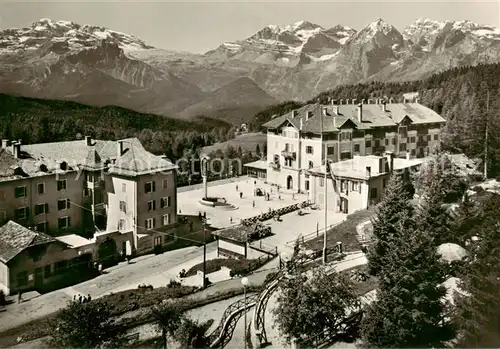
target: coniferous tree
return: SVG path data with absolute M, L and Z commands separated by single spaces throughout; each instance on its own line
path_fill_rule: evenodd
M 398 223 L 407 226 L 412 225 L 413 208 L 409 201 L 410 195 L 406 190 L 404 182 L 399 174 L 393 174 L 390 179 L 387 187 L 381 202 L 376 209 L 376 215 L 372 222 L 373 226 L 374 243 L 368 248 L 368 260 L 369 272 L 373 275 L 377 275 L 380 271 L 385 262 L 385 256 L 391 244 L 392 239 L 397 239 L 400 231 L 397 227 Z
M 444 281 L 444 274 L 434 245 L 425 232 L 415 225 L 410 227 L 397 224 L 399 238 L 393 240 L 385 258 L 385 263 L 381 269 L 379 287 L 376 300 L 367 309 L 362 325 L 363 338 L 370 347 L 381 348 L 395 348 L 400 347 L 413 348 L 436 347 L 442 346 L 443 342 L 452 338 L 451 326 L 443 321 L 445 310 L 442 300 L 446 293 L 444 287 L 439 285 Z
M 481 220 L 476 221 L 476 228 L 480 235 L 480 240 L 476 247 L 469 250 L 471 254 L 470 263 L 461 277 L 462 282 L 460 286 L 462 293 L 458 295 L 456 324 L 458 328 L 458 333 L 455 343 L 455 347 L 472 347 L 476 348 L 483 347 L 495 348 L 500 347 L 500 292 L 500 225 L 498 217 L 500 216 L 500 196 L 489 193 L 487 201 L 481 204 Z

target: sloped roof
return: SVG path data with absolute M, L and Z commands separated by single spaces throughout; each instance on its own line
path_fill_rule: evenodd
M 45 234 L 38 232 L 36 232 L 24 227 L 19 224 L 11 221 L 0 227 L 0 261 L 6 263 L 28 247 L 38 245 L 44 244 L 57 241 L 55 239 Z
M 386 104 L 386 111 L 383 111 L 383 104 L 362 104 L 362 122 L 358 121 L 358 104 L 337 105 L 323 105 L 317 103 L 307 105 L 295 110 L 295 118 L 293 115 L 293 111 L 271 120 L 263 125 L 265 127 L 269 129 L 277 129 L 287 121 L 300 130 L 300 121 L 302 118 L 302 131 L 305 132 L 317 133 L 321 132 L 321 114 L 326 107 L 326 114 L 323 118 L 323 132 L 338 132 L 341 126 L 349 120 L 356 125 L 356 128 L 361 130 L 379 127 L 384 127 L 395 126 L 399 123 L 407 116 L 414 124 L 439 123 L 446 122 L 443 118 L 431 109 L 424 106 L 418 103 L 398 103 Z M 313 114 L 307 119 L 308 112 Z

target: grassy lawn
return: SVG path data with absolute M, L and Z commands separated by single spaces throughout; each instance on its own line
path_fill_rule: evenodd
M 270 258 L 250 259 L 236 259 L 220 258 L 206 261 L 206 274 L 212 273 L 218 271 L 223 267 L 227 267 L 235 274 L 239 274 L 244 275 L 249 273 L 257 269 L 264 264 L 270 260 Z M 196 275 L 197 271 L 203 271 L 203 263 L 200 263 L 190 268 L 187 272 L 187 276 Z
M 344 251 L 348 252 L 350 251 L 361 250 L 361 245 L 357 239 L 356 230 L 357 225 L 364 222 L 374 216 L 374 207 L 371 207 L 366 210 L 359 211 L 349 215 L 345 221 L 327 231 L 327 247 L 334 247 L 338 241 L 342 241 Z M 304 243 L 305 248 L 316 251 L 318 250 L 322 250 L 323 246 L 323 236 L 320 236 Z

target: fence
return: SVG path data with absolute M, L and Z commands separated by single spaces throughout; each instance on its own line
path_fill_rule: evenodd
M 268 254 L 272 256 L 277 256 L 278 254 L 278 250 L 277 246 L 273 246 L 268 244 L 263 243 L 262 241 L 257 241 L 259 242 L 254 242 L 249 244 L 249 248 L 250 247 L 258 251 Z
M 329 225 L 326 229 L 324 228 L 318 229 L 315 231 L 311 233 L 304 235 L 299 236 L 298 239 L 295 239 L 287 242 L 285 244 L 290 246 L 295 244 L 297 240 L 302 244 L 306 242 L 316 238 L 324 235 L 325 229 L 327 232 L 331 229 L 341 224 L 346 220 L 344 219 L 343 221 L 333 224 Z
M 272 210 L 266 213 L 261 214 L 247 219 L 242 220 L 242 225 L 250 225 L 260 221 L 265 221 L 273 218 L 277 215 L 280 216 L 297 210 L 305 207 L 310 204 L 306 201 L 301 202 L 287 206 L 276 210 Z

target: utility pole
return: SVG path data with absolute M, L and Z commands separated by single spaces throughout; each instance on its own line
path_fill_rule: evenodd
M 206 223 L 206 217 L 202 217 L 203 235 L 203 281 L 202 285 L 204 290 L 207 286 L 206 281 L 206 231 L 205 227 Z
M 489 90 L 487 90 L 487 94 L 486 113 L 486 118 L 485 137 L 485 141 L 484 170 L 484 177 L 485 181 L 487 179 L 488 169 L 488 137 L 489 117 Z
M 324 202 L 325 218 L 324 216 L 325 221 L 323 249 L 323 263 L 326 264 L 327 262 L 327 214 L 328 216 L 327 209 L 327 154 L 327 148 L 323 141 L 323 136 L 324 108 L 321 111 L 321 146 L 324 153 L 325 170 L 324 173 Z

